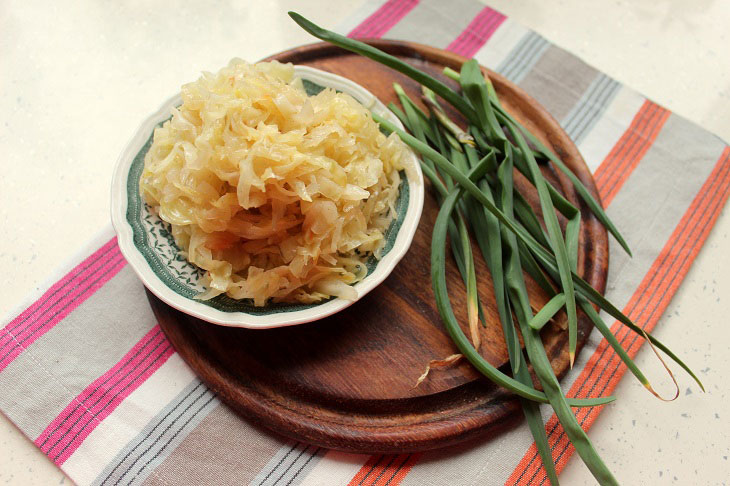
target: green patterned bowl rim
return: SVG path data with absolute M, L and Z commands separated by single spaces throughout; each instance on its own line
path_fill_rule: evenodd
M 139 179 L 144 157 L 151 143 L 154 129 L 169 118 L 172 108 L 181 104 L 180 94 L 169 99 L 141 125 L 119 157 L 113 176 L 111 195 L 111 215 L 120 249 L 128 262 L 147 288 L 164 302 L 185 313 L 212 323 L 226 326 L 264 329 L 306 323 L 329 316 L 354 303 L 337 297 L 315 304 L 272 304 L 262 307 L 254 307 L 249 301 L 239 301 L 223 296 L 207 301 L 196 300 L 194 296 L 201 289 L 197 283 L 201 271 L 180 257 L 165 224 L 147 210 L 139 192 Z M 404 170 L 397 205 L 397 216 L 386 233 L 386 243 L 381 260 L 370 259 L 368 263 L 369 274 L 354 286 L 359 299 L 385 280 L 408 250 L 420 220 L 424 198 L 424 181 L 416 156 L 409 149 L 406 169 Z M 306 66 L 294 66 L 295 73 L 305 81 L 305 86 L 310 93 L 329 87 L 350 94 L 367 108 L 402 128 L 402 124 L 386 106 L 366 89 L 352 81 L 337 75 Z

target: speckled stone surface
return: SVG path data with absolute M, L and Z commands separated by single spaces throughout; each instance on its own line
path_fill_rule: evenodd
M 186 80 L 194 79 L 200 70 L 215 70 L 235 56 L 251 60 L 312 40 L 284 16 L 293 7 L 328 25 L 336 25 L 360 3 L 312 1 L 232 2 L 201 1 L 174 6 L 139 2 L 107 4 L 85 1 L 63 4 L 9 0 L 0 5 L 0 113 L 4 114 L 0 131 L 2 182 L 0 186 L 0 272 L 4 277 L 0 314 L 7 315 L 22 298 L 42 284 L 52 268 L 82 247 L 108 220 L 109 183 L 115 159 L 139 123 Z M 730 220 L 726 209 L 654 334 L 678 350 L 704 381 L 708 392 L 685 394 L 669 405 L 651 398 L 639 384 L 627 377 L 614 391 L 620 402 L 604 411 L 589 434 L 612 469 L 629 484 L 725 484 L 730 470 L 730 428 L 727 381 L 730 370 L 730 331 L 725 314 L 730 291 Z M 730 141 L 730 2 L 665 0 L 661 2 L 493 0 L 489 4 L 648 97 Z M 0 414 L 0 484 L 45 485 L 71 482 Z M 579 460 L 573 459 L 561 476 L 563 484 L 594 484 L 593 478 Z M 637 361 L 666 393 L 670 391 L 649 349 L 642 349 Z M 679 374 L 683 393 L 691 384 Z

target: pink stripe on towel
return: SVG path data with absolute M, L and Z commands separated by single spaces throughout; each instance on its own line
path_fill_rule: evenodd
M 173 354 L 174 350 L 159 326 L 155 326 L 113 367 L 97 379 L 72 401 L 51 423 L 34 442 L 52 460 L 59 466 L 68 459 L 84 440 L 120 403 L 143 383 Z
M 491 37 L 506 18 L 502 13 L 485 6 L 456 39 L 448 45 L 446 49 L 468 58 L 473 57 L 476 53 Z
M 380 38 L 401 20 L 418 4 L 418 0 L 389 0 L 374 13 L 350 32 L 347 37 L 356 38 Z
M 0 372 L 6 367 L 31 344 L 51 329 L 119 272 L 127 264 L 118 249 L 116 236 L 78 265 L 55 284 L 40 298 L 4 327 L 0 332 Z

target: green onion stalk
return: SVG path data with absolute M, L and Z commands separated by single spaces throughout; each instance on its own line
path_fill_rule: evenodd
M 671 350 L 639 326 L 577 274 L 578 246 L 582 213 L 543 176 L 540 165 L 549 164 L 566 175 L 584 204 L 630 255 L 628 244 L 590 191 L 557 156 L 504 109 L 490 80 L 473 59 L 464 63 L 459 72 L 446 67 L 445 76 L 459 82 L 459 91 L 430 75 L 377 48 L 321 28 L 295 12 L 288 13 L 294 21 L 313 36 L 376 61 L 408 76 L 421 85 L 426 113 L 397 84 L 393 86 L 401 106 L 388 105 L 408 131 L 402 130 L 376 114 L 371 115 L 384 131 L 395 133 L 421 157 L 421 169 L 435 192 L 440 208 L 433 230 L 431 250 L 431 275 L 436 304 L 445 328 L 462 355 L 484 376 L 517 395 L 551 484 L 559 483 L 538 405 L 549 403 L 582 460 L 600 484 L 618 484 L 573 414 L 571 407 L 600 406 L 612 402 L 614 397 L 570 398 L 564 395 L 544 348 L 539 331 L 562 310 L 567 317 L 568 351 L 571 368 L 576 357 L 578 309 L 588 317 L 632 373 L 654 395 L 659 396 L 598 313 L 602 310 L 648 341 L 679 389 L 676 380 L 659 354 L 659 350 L 686 371 L 704 391 L 703 385 L 689 367 Z M 478 321 L 487 324 L 477 290 L 477 282 L 470 234 L 474 239 L 491 275 L 498 313 L 507 346 L 511 373 L 505 373 L 485 360 L 479 352 Z M 465 335 L 453 311 L 446 282 L 446 254 L 448 245 L 466 286 L 468 326 L 471 340 Z M 514 188 L 513 171 L 521 172 L 537 192 L 542 218 L 537 215 L 522 194 Z M 526 274 L 550 297 L 545 305 L 533 313 L 525 281 Z M 450 118 L 437 97 L 460 113 L 468 125 L 466 130 Z M 535 387 L 527 363 L 531 365 L 540 387 Z M 564 231 L 559 224 L 558 214 L 567 220 Z M 523 337 L 524 353 L 518 335 Z

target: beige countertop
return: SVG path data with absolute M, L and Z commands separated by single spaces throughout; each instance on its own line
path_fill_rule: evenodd
M 204 1 L 172 7 L 161 2 L 127 2 L 109 5 L 88 1 L 60 3 L 6 0 L 0 8 L 0 112 L 5 115 L 0 135 L 2 182 L 0 186 L 0 271 L 6 283 L 0 305 L 0 315 L 6 315 L 29 293 L 41 285 L 52 269 L 79 249 L 109 221 L 109 182 L 116 157 L 139 123 L 185 80 L 195 79 L 200 70 L 215 70 L 234 56 L 252 60 L 312 40 L 283 17 L 293 7 L 333 27 L 357 6 L 346 2 L 305 1 L 229 2 Z M 672 404 L 655 401 L 634 379 L 624 379 L 614 392 L 620 403 L 605 410 L 589 433 L 601 455 L 620 478 L 630 478 L 631 484 L 724 484 L 730 470 L 730 414 L 727 410 L 730 334 L 724 307 L 730 291 L 730 217 L 725 210 L 682 286 L 654 333 L 677 350 L 705 381 L 707 393 L 684 394 Z M 492 1 L 487 3 L 643 94 L 730 141 L 730 2 L 665 0 L 653 2 L 554 0 Z M 44 485 L 71 482 L 0 414 L 0 484 Z M 593 484 L 592 476 L 579 460 L 573 459 L 561 476 L 563 484 Z M 636 361 L 657 378 L 661 373 L 645 348 Z M 151 30 L 160 35 L 159 44 L 143 45 L 138 34 Z M 691 383 L 680 375 L 683 393 Z

